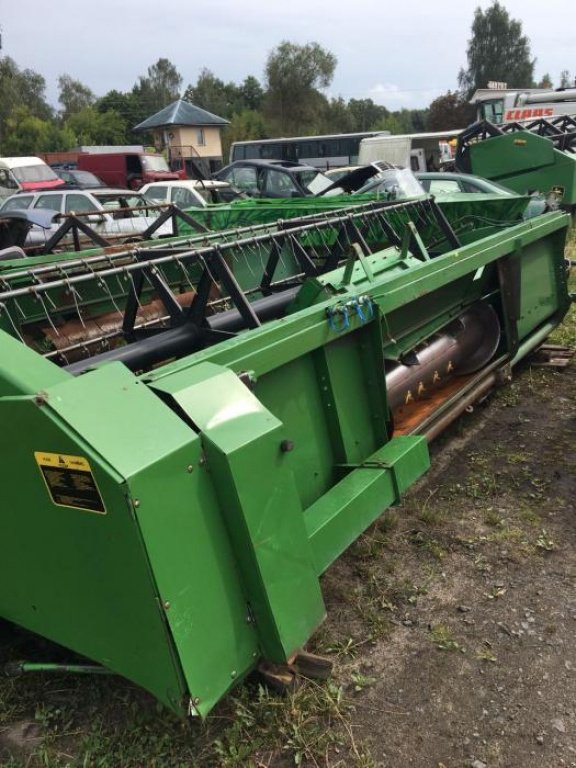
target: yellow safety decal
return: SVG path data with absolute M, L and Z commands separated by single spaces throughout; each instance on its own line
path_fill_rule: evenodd
M 36 451 L 34 456 L 52 500 L 55 505 L 94 512 L 100 514 L 106 514 L 106 509 L 88 460 L 83 457 L 56 453 Z

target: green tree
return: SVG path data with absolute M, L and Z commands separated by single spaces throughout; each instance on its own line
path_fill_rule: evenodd
M 160 58 L 157 62 L 149 67 L 147 71 L 147 76 L 140 78 L 133 88 L 132 92 L 139 100 L 142 108 L 146 113 L 145 117 L 153 114 L 179 98 L 181 86 L 183 81 L 175 66 L 166 58 Z
M 241 89 L 232 83 L 226 83 L 214 75 L 208 68 L 203 68 L 200 73 L 195 86 L 189 85 L 184 94 L 184 99 L 205 110 L 226 119 L 230 119 L 235 112 L 242 110 L 242 103 Z
M 350 133 L 355 132 L 355 119 L 353 114 L 344 100 L 341 98 L 327 100 L 320 114 L 321 120 L 318 127 L 319 132 L 327 134 L 334 133 Z
M 65 73 L 58 78 L 59 96 L 59 101 L 62 106 L 62 115 L 64 119 L 75 113 L 79 112 L 83 109 L 93 105 L 95 101 L 95 97 L 90 88 Z
M 489 81 L 506 82 L 509 88 L 524 88 L 532 86 L 535 61 L 531 56 L 529 39 L 522 34 L 522 22 L 510 18 L 507 9 L 495 0 L 484 12 L 480 7 L 476 8 L 471 30 L 472 35 L 468 43 L 467 54 L 468 64 L 467 69 L 461 69 L 458 80 L 467 100 L 477 88 L 486 88 Z
M 427 123 L 427 129 L 431 131 L 439 131 L 463 128 L 474 120 L 475 112 L 474 106 L 463 100 L 461 93 L 449 91 L 433 100 L 429 107 Z
M 230 125 L 225 128 L 222 135 L 222 149 L 223 157 L 227 158 L 230 146 L 233 141 L 249 140 L 265 138 L 267 137 L 266 127 L 262 116 L 260 112 L 252 110 L 244 110 L 234 114 L 230 121 Z
M 49 149 L 49 141 L 51 134 L 51 123 L 32 114 L 28 106 L 22 105 L 15 108 L 5 122 L 6 137 L 2 144 L 2 151 L 10 155 L 32 155 Z
M 374 103 L 371 98 L 358 100 L 354 99 L 349 100 L 348 104 L 348 108 L 354 119 L 354 126 L 353 130 L 360 132 L 374 130 L 376 126 L 382 123 L 390 114 L 389 110 L 385 107 Z
M 328 87 L 332 80 L 337 61 L 333 54 L 325 50 L 317 43 L 299 45 L 284 41 L 269 54 L 265 69 L 267 92 L 264 107 L 265 117 L 273 132 L 282 135 L 296 135 L 300 133 L 314 133 L 320 121 L 322 107 L 325 103 L 325 98 L 319 89 Z
M 260 83 L 254 76 L 247 76 L 240 87 L 240 93 L 242 104 L 242 109 L 245 110 L 257 111 L 261 108 L 264 96 L 264 92 Z
M 71 115 L 65 123 L 65 128 L 75 136 L 74 145 L 119 145 L 127 143 L 127 127 L 125 121 L 119 113 L 113 110 L 102 112 L 93 107 L 85 107 L 84 109 Z
M 566 69 L 561 72 L 560 77 L 560 81 L 559 88 L 567 88 L 573 86 L 574 82 L 570 74 L 569 70 Z
M 8 133 L 14 129 L 14 119 L 8 127 L 8 118 L 13 117 L 16 110 L 20 107 L 26 107 L 28 116 L 32 116 L 48 123 L 53 117 L 53 111 L 45 99 L 45 80 L 41 75 L 29 69 L 21 70 L 13 59 L 4 56 L 0 60 L 0 151 L 6 153 L 5 143 L 9 140 L 18 142 L 18 137 L 10 137 Z M 22 118 L 23 113 L 19 113 L 18 119 Z
M 553 87 L 553 83 L 551 77 L 549 73 L 545 73 L 542 77 L 540 81 L 535 86 L 539 88 L 552 89 Z

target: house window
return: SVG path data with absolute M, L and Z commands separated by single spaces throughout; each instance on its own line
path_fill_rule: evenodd
M 205 146 L 206 142 L 205 140 L 204 129 L 200 128 L 196 128 L 196 142 L 198 146 Z

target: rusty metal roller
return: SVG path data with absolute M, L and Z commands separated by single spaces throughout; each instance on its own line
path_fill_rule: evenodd
M 416 351 L 409 363 L 400 363 L 386 374 L 388 404 L 391 410 L 425 396 L 431 389 L 441 387 L 451 376 L 470 374 L 480 369 L 488 363 L 495 353 L 500 342 L 501 330 L 498 315 L 491 305 L 484 303 L 477 303 L 467 310 L 428 343 Z

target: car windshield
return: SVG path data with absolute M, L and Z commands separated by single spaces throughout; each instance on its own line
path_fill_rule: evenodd
M 470 192 L 472 191 L 489 193 L 492 192 L 504 195 L 512 196 L 515 194 L 510 190 L 494 182 L 483 179 L 482 180 L 481 184 L 469 182 L 464 178 L 464 188 Z
M 161 201 L 166 201 L 168 198 L 168 190 L 166 186 L 160 187 L 151 187 L 146 190 L 144 194 L 147 198 L 156 202 Z
M 59 178 L 53 169 L 47 165 L 39 163 L 34 165 L 16 167 L 11 169 L 14 176 L 19 182 L 41 182 L 58 180 Z
M 143 169 L 150 172 L 169 172 L 170 170 L 164 157 L 160 155 L 144 155 L 141 157 Z
M 206 203 L 211 203 L 213 200 L 212 195 L 210 190 L 200 185 L 197 185 L 194 190 L 194 191 L 204 199 Z
M 304 170 L 296 170 L 293 172 L 299 179 L 301 186 L 308 190 L 312 195 L 317 195 L 333 184 L 333 181 L 322 173 L 311 169 Z
M 137 193 L 132 193 L 128 192 L 104 193 L 92 193 L 102 206 L 103 210 L 113 212 L 120 209 L 131 208 L 143 208 L 142 215 L 158 215 L 158 210 L 150 209 L 150 203 L 144 195 Z M 134 215 L 140 215 L 139 213 Z
M 394 168 L 382 172 L 378 174 L 365 185 L 358 190 L 357 194 L 371 193 L 383 196 L 387 199 L 391 200 L 402 199 L 421 196 L 427 194 L 411 170 L 400 168 Z
M 16 195 L 9 198 L 4 202 L 0 208 L 0 211 L 9 211 L 29 208 L 32 202 L 33 196 L 29 195 L 26 196 L 22 195 Z
M 103 186 L 102 181 L 94 174 L 87 171 L 77 170 L 75 171 L 62 171 L 62 178 L 70 183 L 75 183 L 84 187 L 92 186 L 93 187 Z

